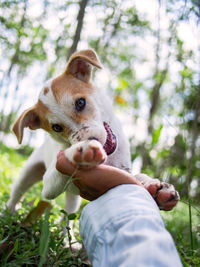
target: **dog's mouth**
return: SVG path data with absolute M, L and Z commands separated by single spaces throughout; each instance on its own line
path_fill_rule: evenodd
M 104 127 L 107 133 L 107 138 L 105 143 L 103 147 L 105 151 L 107 154 L 108 155 L 112 154 L 116 149 L 117 145 L 117 139 L 115 135 L 113 133 L 109 125 L 105 122 L 104 123 L 103 122 L 104 126 Z

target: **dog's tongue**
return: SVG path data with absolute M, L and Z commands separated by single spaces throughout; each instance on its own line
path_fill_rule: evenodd
M 109 125 L 105 122 L 104 121 L 104 126 L 107 133 L 107 139 L 103 147 L 105 151 L 107 154 L 108 155 L 112 154 L 115 150 L 117 145 L 117 141 L 116 137 L 113 133 Z

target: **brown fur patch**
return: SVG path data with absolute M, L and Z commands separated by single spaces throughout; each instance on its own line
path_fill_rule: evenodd
M 45 95 L 49 92 L 49 88 L 47 87 L 45 87 L 43 91 L 44 96 Z
M 48 113 L 51 113 L 51 111 L 39 100 L 35 107 L 37 113 L 40 121 L 40 127 L 46 131 L 49 132 L 53 132 L 52 128 L 52 124 L 46 119 Z M 64 124 L 64 126 L 62 123 L 63 128 L 63 132 L 59 133 L 57 133 L 64 137 L 68 137 L 71 130 L 68 126 L 69 125 Z
M 28 127 L 33 130 L 40 128 L 48 129 L 47 124 L 45 118 L 45 114 L 49 112 L 48 108 L 39 100 L 37 104 L 30 108 L 24 111 L 21 115 L 16 121 L 13 126 L 13 130 L 15 134 L 17 137 L 19 143 L 21 143 L 23 138 L 23 132 L 25 127 Z
M 55 79 L 52 82 L 52 86 L 51 84 L 53 94 L 57 102 L 57 103 L 61 103 L 61 100 L 65 94 L 66 93 L 70 93 L 71 95 L 80 94 L 82 93 L 86 95 L 91 94 L 94 89 L 91 83 L 87 83 L 87 84 L 82 81 L 79 80 L 71 75 L 72 74 L 63 73 L 63 74 L 59 76 Z
M 51 126 L 46 118 L 48 113 L 50 113 L 50 111 L 47 106 L 43 104 L 39 99 L 37 103 L 35 106 L 35 111 L 37 115 L 39 118 L 40 124 L 40 128 L 42 128 L 47 131 L 49 132 L 51 130 Z
M 86 61 L 95 66 L 101 69 L 102 67 L 102 66 L 99 59 L 96 54 L 93 50 L 83 50 L 79 51 L 75 53 L 70 57 L 66 71 L 68 71 L 69 66 L 74 59 L 78 59 L 79 58 Z

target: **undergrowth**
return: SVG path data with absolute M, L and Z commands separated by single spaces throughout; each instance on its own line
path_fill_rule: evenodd
M 78 221 L 79 213 L 68 215 L 61 209 L 64 207 L 64 197 L 62 193 L 56 200 L 50 201 L 53 207 L 50 211 L 46 210 L 45 214 L 41 217 L 28 224 L 25 223 L 27 216 L 38 204 L 42 199 L 41 195 L 42 183 L 39 183 L 33 186 L 25 195 L 25 197 L 16 213 L 12 214 L 10 212 L 6 207 L 6 203 L 9 197 L 10 187 L 14 179 L 18 176 L 19 172 L 30 153 L 23 153 L 31 150 L 25 148 L 21 151 L 16 151 L 1 144 L 0 165 L 0 200 L 1 204 L 0 215 L 0 266 L 10 267 L 33 266 L 60 266 L 83 267 L 89 266 L 85 251 L 82 247 L 81 240 L 78 230 Z M 69 242 L 71 234 L 71 229 L 60 222 L 62 216 L 68 216 L 70 220 L 73 220 L 73 231 L 75 235 L 79 249 L 77 250 L 72 249 L 75 243 Z M 67 235 L 63 236 L 63 227 L 67 227 Z
M 27 210 L 21 207 L 16 214 L 12 214 L 6 209 L 4 203 L 3 210 L 0 216 L 0 266 L 7 266 L 5 267 L 14 266 L 85 266 L 90 266 L 83 261 L 87 260 L 83 249 L 76 251 L 72 251 L 69 246 L 66 246 L 65 236 L 63 234 L 63 230 L 61 226 L 55 218 L 56 214 L 47 210 L 42 217 L 33 223 L 26 225 L 23 223 L 27 215 Z M 7 200 L 7 195 L 3 197 Z M 24 206 L 25 202 L 21 205 Z
M 192 215 L 193 227 L 192 231 L 193 237 L 193 249 L 192 249 L 190 237 L 189 218 L 188 208 L 188 204 L 184 202 L 180 201 L 176 207 L 172 211 L 168 212 L 161 212 L 162 217 L 163 217 L 166 227 L 173 237 L 175 243 L 183 264 L 186 267 L 194 266 L 196 267 L 200 267 L 200 209 L 195 206 L 192 207 Z
M 0 165 L 0 200 L 1 204 L 0 217 L 0 266 L 12 267 L 25 266 L 65 266 L 69 267 L 82 266 L 89 266 L 85 252 L 81 247 L 81 239 L 78 230 L 78 221 L 79 213 L 75 215 L 68 215 L 62 210 L 64 206 L 64 198 L 62 194 L 55 200 L 50 202 L 53 207 L 50 211 L 46 210 L 45 214 L 41 217 L 27 225 L 24 222 L 30 212 L 41 200 L 41 194 L 42 184 L 38 183 L 27 192 L 21 206 L 15 214 L 11 214 L 6 208 L 6 203 L 8 199 L 10 190 L 10 186 L 18 174 L 28 156 L 30 149 L 25 148 L 20 151 L 16 151 L 1 144 Z M 180 202 L 174 210 L 170 212 L 162 212 L 162 216 L 165 222 L 167 228 L 173 237 L 184 267 L 196 266 L 200 266 L 200 210 L 196 207 L 192 207 L 193 233 L 193 250 L 191 247 L 188 221 L 189 223 L 188 207 L 187 203 Z M 63 228 L 59 220 L 62 215 L 67 216 L 74 221 L 74 229 L 77 241 L 80 245 L 79 250 L 73 251 L 70 246 L 66 246 L 66 238 L 70 239 L 70 230 L 67 226 L 67 236 L 63 236 Z

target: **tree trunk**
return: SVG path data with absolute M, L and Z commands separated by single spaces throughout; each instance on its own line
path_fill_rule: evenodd
M 194 157 L 195 155 L 196 143 L 198 136 L 199 132 L 198 131 L 198 123 L 200 115 L 200 83 L 198 86 L 198 90 L 196 104 L 194 112 L 194 119 L 192 127 L 192 137 L 190 149 L 190 156 L 188 160 L 188 170 L 187 175 L 188 189 L 188 193 L 189 195 L 190 184 L 192 180 L 193 164 Z
M 79 12 L 77 17 L 77 21 L 78 21 L 75 34 L 73 39 L 73 43 L 70 49 L 69 50 L 67 57 L 68 60 L 69 58 L 77 49 L 78 43 L 80 40 L 81 33 L 83 25 L 84 15 L 85 15 L 85 11 L 88 1 L 89 0 L 81 0 L 79 4 L 80 8 L 79 7 Z
M 196 104 L 194 114 L 194 119 L 192 127 L 192 137 L 190 151 L 190 156 L 188 160 L 188 170 L 186 178 L 187 184 L 188 198 L 189 216 L 190 234 L 191 249 L 193 249 L 193 241 L 192 222 L 192 211 L 190 194 L 190 190 L 193 172 L 193 162 L 195 155 L 196 143 L 198 136 L 198 123 L 200 115 L 200 82 L 198 86 L 198 91 Z

